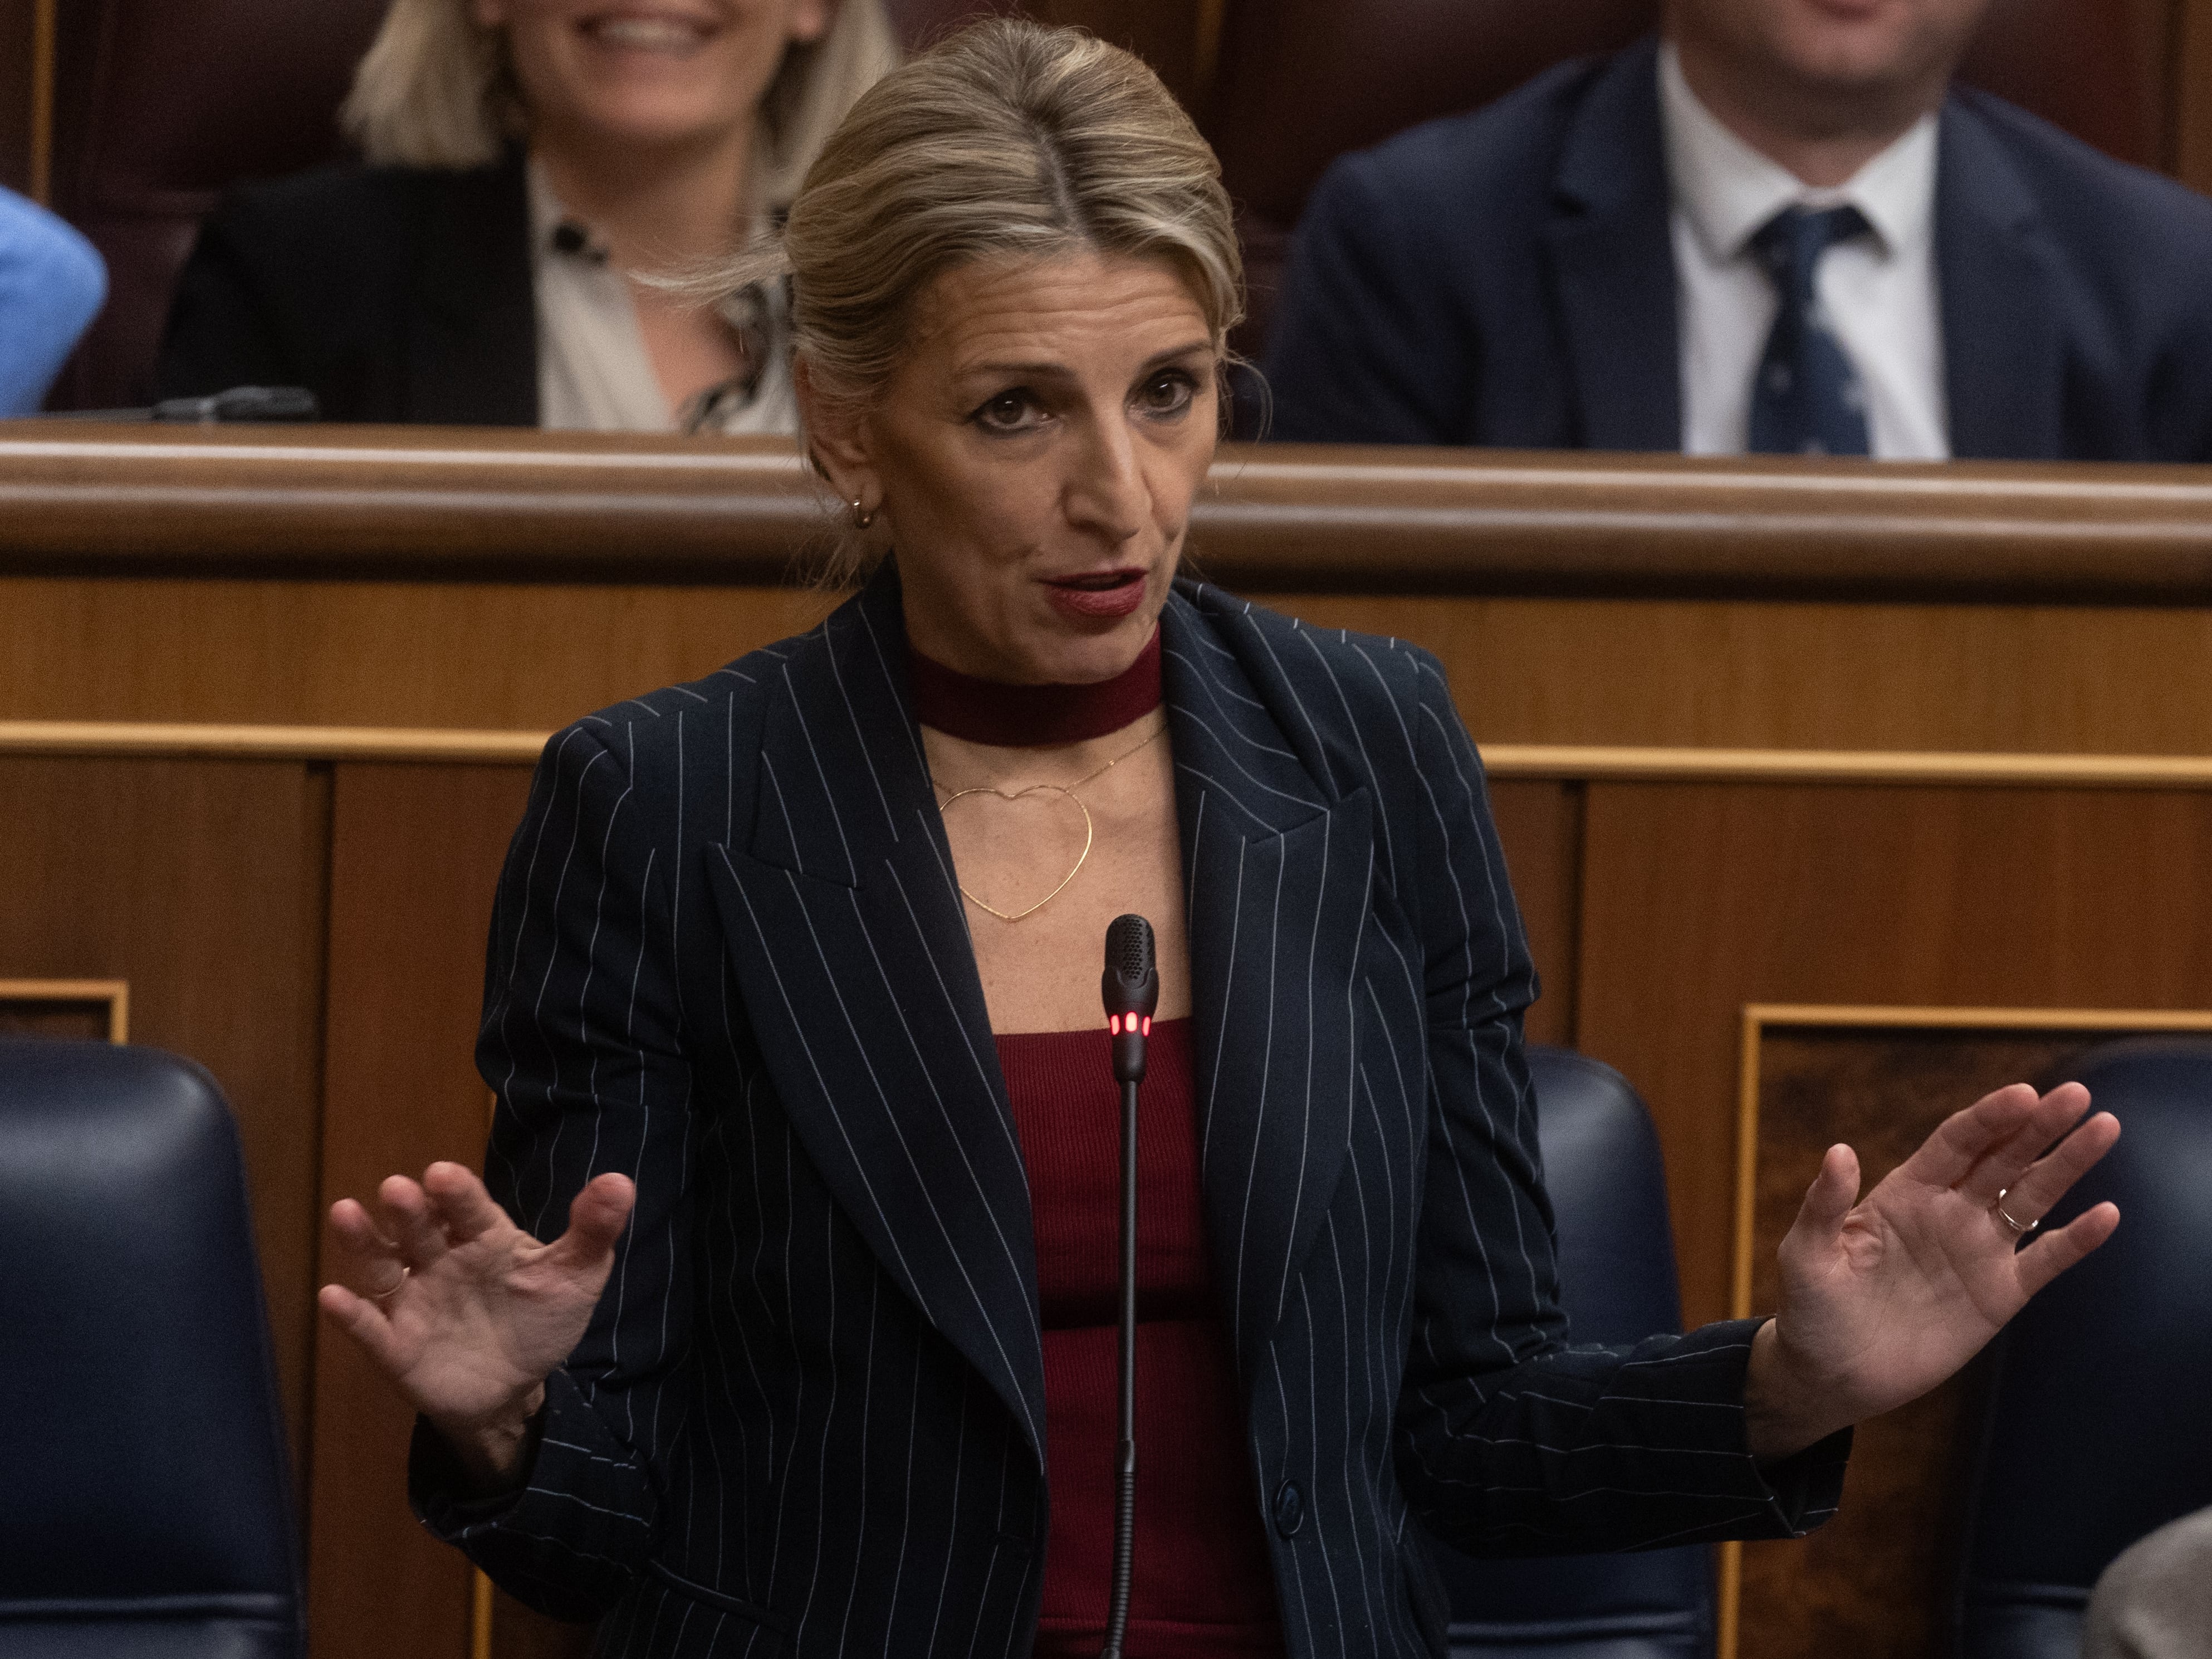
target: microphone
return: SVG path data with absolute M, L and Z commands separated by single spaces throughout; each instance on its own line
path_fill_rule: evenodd
M 1158 998 L 1158 979 L 1152 927 L 1144 917 L 1132 914 L 1117 917 L 1107 929 L 1101 992 L 1112 1043 L 1112 1069 L 1121 1089 L 1122 1121 L 1118 1408 L 1115 1537 L 1109 1622 L 1101 1659 L 1121 1659 L 1130 1598 L 1133 1568 L 1136 1462 L 1134 1436 L 1136 1332 L 1138 1092 L 1146 1066 L 1146 1043 Z
M 1102 975 L 1102 996 L 1113 1041 L 1113 1062 L 1115 1079 L 1125 1085 L 1141 1081 L 1145 1068 L 1146 1042 L 1158 996 L 1158 981 L 1152 928 L 1139 915 L 1123 915 L 1110 923 L 1106 935 L 1104 970 Z
M 312 392 L 301 387 L 242 386 L 210 395 L 166 399 L 148 407 L 59 411 L 44 418 L 100 422 L 144 422 L 214 424 L 237 422 L 309 422 L 319 419 L 319 403 Z

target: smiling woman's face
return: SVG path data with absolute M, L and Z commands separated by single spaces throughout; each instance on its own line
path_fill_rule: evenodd
M 750 121 L 791 41 L 818 39 L 827 27 L 830 0 L 471 0 L 479 25 L 505 29 L 514 74 L 536 130 L 622 144 L 655 145 L 712 141 Z
M 883 514 L 899 563 L 910 641 L 924 653 L 971 675 L 1016 684 L 1095 683 L 1126 670 L 1151 637 L 1182 552 L 1192 501 L 1215 452 L 1218 359 L 1206 317 L 1182 275 L 1168 261 L 1081 252 L 1055 258 L 982 261 L 945 272 L 922 296 L 910 348 L 872 408 L 851 420 L 819 419 L 803 362 L 799 376 L 817 452 L 845 496 Z

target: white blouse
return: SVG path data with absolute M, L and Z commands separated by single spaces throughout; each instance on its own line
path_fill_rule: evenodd
M 671 410 L 647 351 L 629 281 L 588 227 L 566 212 L 535 157 L 526 168 L 541 428 L 786 434 L 797 432 L 797 410 L 790 377 L 787 303 L 783 291 L 751 284 L 724 303 L 721 313 L 744 343 L 748 374 L 702 392 L 681 410 Z

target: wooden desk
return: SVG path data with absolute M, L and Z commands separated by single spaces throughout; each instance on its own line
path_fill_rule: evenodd
M 1530 1029 L 1616 1064 L 1650 1100 L 1665 1145 L 1688 1315 L 1723 1315 L 1761 1241 L 1737 1226 L 1765 1114 L 1799 1109 L 1750 1072 L 1746 1006 L 1893 1007 L 1891 1024 L 1770 1053 L 1770 1074 L 1922 1112 L 2021 1049 L 1942 1032 L 1955 1009 L 2117 1011 L 2157 1020 L 2212 1004 L 2212 473 L 2191 470 L 1881 466 L 1282 449 L 1226 453 L 1194 523 L 1195 556 L 1211 577 L 1318 622 L 1401 635 L 1439 652 L 1492 769 L 1495 804 L 1547 987 Z M 318 1659 L 392 1646 L 458 1659 L 470 1639 L 469 1578 L 404 1516 L 398 1477 L 404 1418 L 312 1317 L 321 1207 L 394 1169 L 477 1154 L 486 1097 L 470 1066 L 490 882 L 520 806 L 538 732 L 811 623 L 829 601 L 781 583 L 827 512 L 786 446 L 410 431 L 207 433 L 11 424 L 0 451 L 0 980 L 128 980 L 134 1036 L 201 1058 L 229 1089 L 245 1127 L 280 1359 L 307 1494 Z M 1941 1578 L 1940 1507 L 1893 1477 L 1920 1453 L 1869 1433 L 1844 1521 L 1812 1549 L 1747 1553 L 1746 1654 L 1795 1653 L 1786 1607 L 1821 1600 L 1836 1633 L 1931 1616 Z M 1845 1526 L 1857 1514 L 1934 1516 L 1905 1559 Z M 534 1627 L 502 1617 L 499 1644 L 522 1653 Z

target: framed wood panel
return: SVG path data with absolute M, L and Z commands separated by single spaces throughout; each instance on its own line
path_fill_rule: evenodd
M 370 1201 L 382 1178 L 445 1158 L 482 1169 L 487 1091 L 472 1065 L 494 886 L 530 784 L 527 766 L 347 763 L 334 768 L 328 1012 L 324 1066 L 328 1109 L 321 1146 L 321 1213 L 341 1195 Z M 317 1347 L 314 1480 L 308 1513 L 312 1659 L 382 1659 L 394 1652 L 454 1659 L 471 1650 L 484 1618 L 468 1562 L 422 1532 L 406 1504 L 404 1475 L 412 1414 L 350 1341 L 333 1334 Z
M 0 1035 L 123 1043 L 128 1042 L 129 985 L 125 981 L 0 980 Z
M 1623 1072 L 1650 1105 L 1664 1146 L 1686 1318 L 1694 1323 L 1724 1316 L 1733 1302 L 1741 1011 L 1747 1003 L 2193 1010 L 2212 1006 L 2212 932 L 2201 920 L 2212 903 L 2212 789 L 1656 781 L 1587 784 L 1577 980 L 1577 1046 Z
M 121 1035 L 188 1056 L 210 1070 L 228 1097 L 243 1141 L 258 1249 L 295 1469 L 307 1477 L 320 1060 L 328 773 L 308 762 L 0 754 L 0 980 L 79 987 L 46 1009 L 40 1024 L 57 1035 Z
M 1841 1140 L 1859 1152 L 1864 1191 L 1902 1163 L 1951 1111 L 2007 1083 L 2060 1080 L 2085 1051 L 2120 1036 L 2212 1030 L 2212 1012 L 2160 1010 L 1751 1006 L 1742 1011 L 1733 1314 L 1740 1318 L 1776 1304 L 1776 1252 L 1828 1146 Z M 1943 1616 L 1959 1568 L 1971 1425 L 1983 1377 L 1976 1364 L 1916 1401 L 1859 1426 L 1842 1510 L 1808 1540 L 1724 1547 L 1722 1559 L 1721 1659 L 1819 1659 L 1838 1651 L 1939 1659 L 1949 1639 Z

